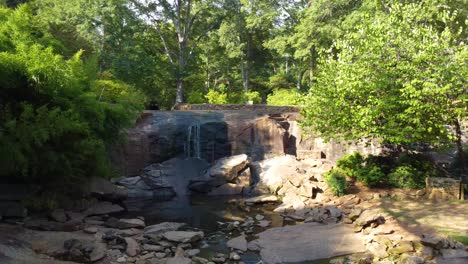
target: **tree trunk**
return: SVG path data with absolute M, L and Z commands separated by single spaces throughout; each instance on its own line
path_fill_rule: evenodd
M 176 91 L 176 105 L 179 104 L 184 103 L 183 92 L 183 81 L 181 76 L 178 76 L 176 82 L 177 86 Z
M 246 58 L 246 64 L 244 68 L 243 66 L 243 87 L 245 92 L 247 92 L 249 89 L 250 70 L 251 66 L 251 47 L 252 37 L 250 33 L 247 36 Z
M 297 90 L 301 90 L 302 88 L 302 82 L 303 76 L 305 72 L 305 70 L 300 70 L 298 74 L 297 83 L 297 85 L 296 83 Z
M 466 170 L 465 155 L 463 150 L 462 139 L 462 133 L 460 124 L 458 120 L 456 120 L 454 125 L 455 125 L 456 138 L 456 142 L 459 159 L 461 164 L 460 163 L 461 174 L 465 174 Z

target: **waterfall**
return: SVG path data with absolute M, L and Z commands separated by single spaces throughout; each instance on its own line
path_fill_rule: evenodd
M 200 140 L 200 123 L 198 123 L 188 127 L 186 143 L 185 144 L 185 155 L 188 157 L 193 157 L 199 159 L 201 159 Z

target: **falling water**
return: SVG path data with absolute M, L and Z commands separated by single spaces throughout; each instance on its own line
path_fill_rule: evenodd
M 185 153 L 187 157 L 192 157 L 200 159 L 201 158 L 200 141 L 200 124 L 198 123 L 188 127 L 187 138 L 185 145 Z

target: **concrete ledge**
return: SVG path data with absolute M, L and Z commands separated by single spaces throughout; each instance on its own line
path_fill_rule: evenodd
M 234 104 L 226 104 L 222 105 L 214 104 L 181 104 L 174 106 L 174 110 L 222 110 L 220 111 L 227 110 L 240 110 L 263 111 L 267 111 L 271 113 L 299 112 L 300 108 L 296 106 L 273 106 L 261 104 L 248 105 Z

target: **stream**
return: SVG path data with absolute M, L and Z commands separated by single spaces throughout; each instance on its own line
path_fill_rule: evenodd
M 243 222 L 248 217 L 255 218 L 259 214 L 272 223 L 266 228 L 255 226 L 252 234 L 247 234 L 247 241 L 254 240 L 256 234 L 261 232 L 269 228 L 300 224 L 301 222 L 290 221 L 284 220 L 280 214 L 272 211 L 276 206 L 272 204 L 257 205 L 250 207 L 250 211 L 241 210 L 234 201 L 243 197 L 241 196 L 205 196 L 197 195 L 195 196 L 178 196 L 169 201 L 153 200 L 130 200 L 125 203 L 128 209 L 124 216 L 130 218 L 140 216 L 144 217 L 147 225 L 151 225 L 166 222 L 181 222 L 185 223 L 192 228 L 202 230 L 205 234 L 205 243 L 201 245 L 199 256 L 208 259 L 218 253 L 223 253 L 229 255 L 230 251 L 226 244 L 228 240 L 239 235 L 240 231 L 236 230 L 229 232 L 224 228 L 222 228 L 219 223 L 231 223 L 236 221 Z M 248 251 L 240 255 L 243 262 L 247 264 L 253 264 L 262 263 L 259 254 L 256 252 Z M 324 259 L 297 263 L 293 264 L 322 264 L 329 263 L 329 259 Z

